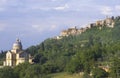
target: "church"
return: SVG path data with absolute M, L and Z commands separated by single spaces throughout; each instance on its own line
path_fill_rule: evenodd
M 18 65 L 18 64 L 26 62 L 32 63 L 32 59 L 29 53 L 25 52 L 22 48 L 22 44 L 20 40 L 18 38 L 15 43 L 13 45 L 12 50 L 11 50 L 6 53 L 6 57 L 4 63 L 3 61 L 3 66 L 13 66 L 13 67 Z

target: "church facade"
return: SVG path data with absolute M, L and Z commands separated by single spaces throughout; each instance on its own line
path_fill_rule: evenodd
M 4 62 L 3 65 L 4 66 L 15 66 L 21 63 L 27 62 L 32 63 L 32 59 L 29 53 L 25 52 L 22 48 L 22 44 L 20 40 L 18 38 L 15 43 L 13 45 L 12 50 L 11 50 L 6 53 L 6 57 Z

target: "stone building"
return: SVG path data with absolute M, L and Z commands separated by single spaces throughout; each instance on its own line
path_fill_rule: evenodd
M 22 49 L 22 44 L 20 40 L 18 38 L 15 43 L 13 45 L 12 50 L 8 51 L 6 54 L 6 58 L 3 64 L 5 64 L 2 66 L 15 66 L 21 63 L 28 62 L 32 63 L 32 59 L 30 55 L 31 54 L 29 54 Z
M 67 30 L 63 30 L 60 34 L 60 36 L 68 36 L 69 35 Z
M 92 23 L 90 24 L 89 24 L 86 26 L 90 28 L 88 29 L 95 27 L 96 25 L 96 23 Z
M 103 26 L 105 22 L 104 20 L 98 20 L 100 21 L 96 21 L 96 26 Z
M 109 27 L 113 28 L 115 23 L 114 24 L 114 20 L 111 18 L 106 18 L 105 20 L 105 24 Z
M 70 28 L 66 30 L 63 30 L 60 35 L 60 36 L 64 36 L 75 35 L 78 33 L 78 30 L 75 26 L 74 28 Z
M 78 30 L 75 26 L 74 28 L 69 28 L 68 31 L 69 35 L 76 35 Z

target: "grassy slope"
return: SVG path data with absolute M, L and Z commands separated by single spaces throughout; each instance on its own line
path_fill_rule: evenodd
M 83 77 L 79 74 L 69 74 L 65 72 L 61 72 L 63 73 L 50 74 L 51 78 L 81 78 Z

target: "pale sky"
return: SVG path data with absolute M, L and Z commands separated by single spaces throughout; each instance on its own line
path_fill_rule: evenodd
M 67 29 L 68 27 L 72 27 L 77 26 L 78 28 L 86 25 L 87 24 L 91 23 L 99 19 L 103 19 L 107 16 L 116 16 L 120 15 L 120 0 L 0 0 L 0 50 L 9 50 L 12 48 L 12 44 L 15 42 L 16 38 L 20 38 L 23 44 L 24 49 L 32 45 L 36 45 L 48 38 L 50 38 L 59 35 L 60 31 L 64 30 L 62 29 Z

